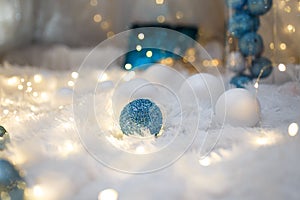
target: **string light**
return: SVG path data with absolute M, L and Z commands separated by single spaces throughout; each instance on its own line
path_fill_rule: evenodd
M 105 21 L 101 22 L 101 25 L 100 25 L 103 30 L 107 30 L 109 27 L 109 22 Z
M 73 72 L 72 71 L 71 76 L 73 79 L 78 79 L 79 75 L 79 73 L 77 72 Z
M 43 188 L 39 185 L 37 185 L 33 187 L 33 195 L 38 198 L 43 197 L 44 196 L 44 192 Z
M 144 154 L 145 153 L 145 149 L 144 146 L 138 146 L 136 149 L 136 153 L 139 154 Z
M 164 3 L 164 0 L 156 0 L 156 4 L 160 5 Z
M 152 51 L 148 51 L 147 50 L 146 55 L 148 58 L 152 57 L 153 54 Z
M 42 79 L 42 75 L 38 74 L 34 75 L 34 79 L 33 77 L 35 83 L 41 83 L 43 78 Z
M 137 51 L 141 51 L 142 50 L 142 46 L 141 45 L 137 45 L 136 48 Z
M 19 81 L 17 77 L 13 76 L 15 77 L 12 77 L 7 80 L 7 84 L 13 86 L 13 85 L 17 85 Z
M 18 87 L 18 90 L 23 90 L 24 86 L 22 85 L 18 85 L 17 89 Z
M 99 14 L 95 14 L 93 18 L 94 22 L 98 23 L 102 21 L 102 16 Z
M 115 34 L 113 31 L 109 31 L 108 33 L 107 31 L 107 38 L 113 37 Z
M 9 112 L 9 110 L 5 109 L 3 111 L 4 116 L 5 114 L 6 116 Z
M 98 81 L 98 82 L 102 82 L 108 80 L 108 76 L 107 73 L 103 73 L 99 76 Z
M 296 29 L 293 25 L 289 24 L 290 25 L 287 25 L 286 29 L 288 33 L 293 33 L 297 30 Z
M 205 158 L 199 160 L 200 165 L 204 166 L 205 167 L 209 166 L 210 164 L 211 166 L 211 161 L 209 157 L 205 157 Z
M 289 135 L 293 137 L 297 135 L 299 130 L 299 127 L 297 123 L 291 123 L 288 128 L 288 131 Z
M 178 19 L 178 20 L 183 18 L 183 12 L 179 11 L 177 11 L 176 14 L 176 19 Z
M 25 84 L 29 87 L 33 85 L 32 84 L 31 82 L 27 82 L 27 84 Z
M 281 62 L 278 66 L 279 71 L 283 72 L 286 71 L 286 66 L 282 63 Z
M 112 189 L 106 189 L 102 191 L 101 191 L 98 196 L 98 200 L 117 200 L 118 198 L 118 192 L 116 190 Z
M 165 21 L 165 16 L 161 15 L 157 16 L 157 22 L 162 23 L 166 22 Z
M 126 63 L 128 64 L 125 64 L 125 69 L 128 70 L 132 69 L 132 65 L 130 63 Z
M 280 49 L 282 50 L 286 50 L 286 46 L 287 47 L 285 43 L 280 43 Z
M 143 33 L 139 33 L 138 35 L 138 39 L 141 40 L 143 40 L 145 36 L 144 35 Z
M 68 84 L 67 82 L 68 86 L 72 87 L 76 84 L 72 81 L 68 81 Z

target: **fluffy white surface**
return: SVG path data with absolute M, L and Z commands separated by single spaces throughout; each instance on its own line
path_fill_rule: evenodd
M 97 161 L 84 149 L 78 136 L 74 121 L 71 100 L 72 90 L 67 84 L 71 79 L 71 71 L 50 71 L 41 69 L 12 66 L 4 66 L 0 68 L 1 74 L 1 96 L 0 100 L 1 124 L 6 127 L 11 137 L 11 143 L 4 155 L 21 169 L 25 171 L 28 187 L 33 189 L 31 199 L 55 200 L 64 199 L 80 200 L 87 199 L 97 199 L 99 192 L 108 188 L 114 188 L 118 193 L 120 199 L 220 199 L 224 200 L 243 199 L 299 199 L 300 177 L 298 152 L 300 152 L 300 140 L 299 135 L 291 138 L 288 134 L 288 126 L 293 122 L 300 124 L 300 87 L 299 82 L 289 82 L 279 86 L 263 84 L 259 85 L 258 96 L 261 106 L 261 121 L 259 126 L 253 128 L 224 126 L 222 127 L 212 121 L 204 146 L 203 140 L 209 119 L 211 108 L 203 108 L 200 125 L 197 131 L 198 136 L 189 150 L 172 165 L 154 173 L 137 175 L 122 173 L 106 167 Z M 16 86 L 7 85 L 8 79 L 14 76 L 23 77 L 27 81 L 33 78 L 35 74 L 41 74 L 43 78 L 42 82 L 38 84 L 33 83 L 33 90 L 38 91 L 40 96 L 32 98 L 32 92 L 19 91 Z M 94 78 L 94 73 L 90 73 L 86 78 L 85 92 L 87 96 L 91 94 L 94 88 L 89 85 L 89 81 Z M 114 87 L 115 82 L 103 82 L 101 86 L 109 91 Z M 108 79 L 124 73 L 117 69 L 112 73 L 108 75 Z M 34 188 L 37 184 L 42 191 L 34 193 Z M 179 134 L 180 139 L 185 140 L 185 134 Z M 104 99 L 99 98 L 99 104 L 104 104 Z M 218 142 L 211 151 L 212 144 Z M 126 164 L 126 159 L 118 162 Z M 249 91 L 255 92 L 250 85 Z M 48 93 L 42 96 L 42 90 Z M 199 157 L 208 154 L 204 159 Z M 79 116 L 83 119 L 87 116 Z M 87 135 L 92 133 L 87 131 Z

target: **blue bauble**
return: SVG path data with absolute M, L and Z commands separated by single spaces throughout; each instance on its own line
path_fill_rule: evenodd
M 260 20 L 258 16 L 251 16 L 252 26 L 252 27 L 251 31 L 256 32 L 259 28 L 260 24 Z
M 239 12 L 235 14 L 229 19 L 228 26 L 228 32 L 233 36 L 237 38 L 239 38 L 243 36 L 246 33 L 252 30 L 253 26 L 252 17 L 245 12 Z
M 238 45 L 240 50 L 243 55 L 248 56 L 256 56 L 260 55 L 263 51 L 264 47 L 262 37 L 258 34 L 254 32 L 250 32 L 250 33 L 245 34 L 239 41 Z
M 245 85 L 252 81 L 252 78 L 246 75 L 239 75 L 235 76 L 231 79 L 230 84 L 231 84 L 237 87 L 238 88 L 244 88 Z
M 249 11 L 252 15 L 262 15 L 269 11 L 272 6 L 272 0 L 248 0 L 247 3 L 247 7 Z
M 252 67 L 250 69 L 251 73 L 254 78 L 257 78 L 262 70 L 263 70 L 261 77 L 262 78 L 268 77 L 271 73 L 273 69 L 272 63 L 269 59 L 264 57 L 259 57 L 261 58 L 257 58 L 252 61 Z
M 4 136 L 4 135 L 7 131 L 6 130 L 3 126 L 0 126 L 0 137 Z
M 11 163 L 6 160 L 2 159 L 0 159 L 0 192 L 2 188 L 3 192 L 4 191 L 13 186 L 18 182 L 16 181 L 21 181 L 22 179 L 19 173 Z
M 247 0 L 226 0 L 226 3 L 229 8 L 240 9 L 245 5 Z
M 138 134 L 145 137 L 147 132 L 153 135 L 157 135 L 160 131 L 162 126 L 162 114 L 160 108 L 153 102 L 148 99 L 136 99 L 125 106 L 122 111 L 120 117 L 119 123 L 122 131 L 125 135 L 129 135 Z

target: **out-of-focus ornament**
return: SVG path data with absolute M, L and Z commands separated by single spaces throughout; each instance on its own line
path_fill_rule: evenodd
M 174 69 L 170 67 L 167 67 L 163 65 L 159 64 L 155 64 L 150 67 L 144 72 L 142 77 L 151 82 L 152 83 L 156 84 L 161 85 L 168 88 L 168 89 L 173 90 L 175 91 L 179 89 L 182 83 L 185 79 L 185 77 Z
M 0 159 L 0 186 L 1 200 L 3 196 L 3 199 L 22 200 L 24 199 L 24 192 L 26 185 L 23 178 L 22 178 L 20 174 L 14 166 L 8 161 L 4 159 Z
M 252 94 L 248 90 L 239 88 L 234 88 L 236 89 L 231 89 L 222 94 L 218 100 L 215 107 L 216 118 L 219 123 L 226 123 L 235 126 L 239 126 L 243 127 L 245 126 L 250 127 L 255 126 L 258 122 L 260 118 L 260 105 L 258 99 Z
M 242 12 L 234 14 L 229 20 L 228 27 L 228 29 L 229 33 L 233 36 L 237 38 L 239 38 L 243 36 L 246 33 L 252 30 L 253 26 L 253 22 L 252 17 L 245 12 Z
M 256 15 L 262 15 L 269 11 L 271 9 L 272 5 L 272 0 L 247 0 L 247 7 L 251 14 Z
M 252 81 L 252 78 L 246 75 L 237 75 L 235 76 L 231 79 L 230 84 L 231 84 L 238 88 L 244 88 L 244 86 L 248 84 L 248 83 Z
M 4 150 L 6 146 L 7 142 L 9 142 L 10 138 L 8 133 L 4 127 L 2 126 L 0 126 L 0 150 Z
M 261 75 L 260 78 L 264 78 L 269 76 L 273 70 L 272 63 L 269 59 L 264 57 L 259 57 L 261 58 L 257 58 L 252 61 L 252 67 L 250 69 L 251 73 L 254 78 L 258 78 L 258 77 L 263 69 L 263 71 Z
M 236 51 L 237 52 L 231 52 L 228 56 L 226 62 L 226 67 L 230 70 L 237 73 L 242 73 L 246 68 L 246 64 L 245 60 L 243 56 L 240 52 Z
M 246 56 L 258 56 L 262 53 L 264 48 L 263 43 L 262 37 L 258 34 L 254 32 L 252 32 L 245 34 L 240 40 L 238 44 L 239 44 L 239 48 L 242 54 Z
M 238 9 L 242 8 L 246 3 L 246 0 L 226 0 L 226 2 L 227 6 L 231 8 Z
M 125 106 L 121 113 L 119 122 L 122 132 L 126 135 L 142 135 L 140 136 L 158 135 L 161 129 L 163 122 L 162 113 L 159 107 L 153 102 L 148 99 L 136 99 Z
M 210 74 L 204 73 L 200 73 L 192 76 L 187 79 L 186 80 L 182 85 L 180 89 L 180 97 L 184 104 L 189 104 L 187 103 L 196 97 L 198 102 L 201 103 L 206 102 L 211 102 L 213 107 L 214 106 L 217 100 L 224 90 L 224 87 L 221 80 L 220 80 L 215 76 Z

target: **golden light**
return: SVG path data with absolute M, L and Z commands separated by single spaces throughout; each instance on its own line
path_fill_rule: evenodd
M 144 146 L 138 146 L 136 149 L 136 153 L 139 154 L 144 154 L 145 153 L 145 149 Z
M 255 81 L 254 88 L 258 89 L 259 85 L 257 81 L 256 83 Z
M 128 70 L 132 69 L 132 65 L 130 63 L 126 63 L 128 64 L 124 64 L 126 65 L 124 66 L 126 70 Z
M 205 158 L 199 160 L 200 165 L 207 167 L 207 166 L 211 165 L 211 161 L 209 157 L 205 157 Z
M 18 87 L 18 90 L 23 90 L 24 86 L 22 85 L 18 85 L 17 89 Z
M 157 22 L 162 23 L 166 22 L 165 21 L 165 16 L 161 15 L 157 16 Z
M 118 192 L 116 190 L 112 189 L 106 189 L 102 191 L 101 191 L 98 196 L 98 200 L 117 200 L 118 198 Z
M 290 6 L 286 6 L 284 9 L 285 12 L 290 13 L 291 11 L 291 7 Z
M 147 50 L 146 55 L 148 58 L 152 57 L 153 54 L 152 51 L 148 51 Z
M 107 30 L 108 29 L 110 24 L 106 21 L 101 22 L 101 25 L 100 25 L 103 30 Z
M 43 101 L 48 101 L 50 98 L 49 94 L 46 92 L 41 92 L 40 96 Z
M 177 11 L 176 14 L 176 19 L 178 19 L 178 20 L 183 18 L 183 12 L 179 11 Z
M 278 66 L 279 71 L 283 72 L 286 71 L 286 66 L 282 63 L 281 62 Z
M 144 38 L 144 34 L 143 33 L 139 33 L 138 35 L 138 39 L 141 40 L 145 39 Z
M 160 5 L 164 3 L 164 0 L 156 0 L 156 4 Z
M 270 141 L 269 140 L 267 137 L 258 137 L 255 142 L 257 145 L 263 146 L 269 144 Z
M 33 89 L 32 87 L 27 87 L 26 92 L 30 93 Z
M 141 45 L 137 45 L 136 48 L 137 51 L 141 51 L 142 50 L 142 46 Z
M 78 79 L 79 75 L 79 73 L 77 72 L 73 72 L 72 71 L 71 76 L 73 79 Z
M 75 85 L 74 81 L 68 81 L 67 85 L 70 87 L 73 87 Z
M 109 38 L 115 35 L 116 34 L 112 31 L 108 31 L 110 32 L 107 32 L 107 38 Z
M 27 84 L 25 84 L 29 87 L 33 85 L 32 84 L 31 82 L 27 82 Z
M 4 116 L 5 114 L 6 116 L 9 112 L 9 110 L 5 109 L 3 111 Z
M 36 76 L 35 74 L 33 78 L 35 83 L 40 83 L 42 80 L 42 75 L 38 74 L 36 74 Z
M 97 0 L 90 0 L 90 5 L 93 6 L 97 6 L 98 2 Z
M 269 45 L 269 46 L 271 50 L 275 49 L 275 46 L 273 42 L 272 41 Z
M 296 29 L 293 25 L 289 24 L 289 26 L 288 24 L 286 28 L 287 32 L 292 33 L 293 33 L 297 30 Z
M 37 92 L 33 92 L 32 94 L 34 97 L 38 97 L 38 93 Z
M 288 131 L 289 135 L 293 137 L 297 135 L 299 130 L 299 127 L 297 123 L 291 123 L 288 128 Z
M 44 192 L 43 188 L 39 185 L 37 185 L 33 187 L 33 195 L 38 198 L 43 197 L 45 193 Z
M 98 23 L 102 21 L 102 16 L 99 14 L 95 14 L 93 18 L 94 22 Z
M 7 80 L 7 84 L 13 86 L 13 85 L 17 85 L 19 83 L 19 79 L 15 76 L 13 77 L 12 77 Z
M 281 43 L 280 46 L 281 51 L 282 50 L 286 50 L 287 47 L 285 43 Z
M 98 78 L 98 82 L 102 82 L 108 80 L 109 77 L 108 76 L 106 73 L 102 73 Z

